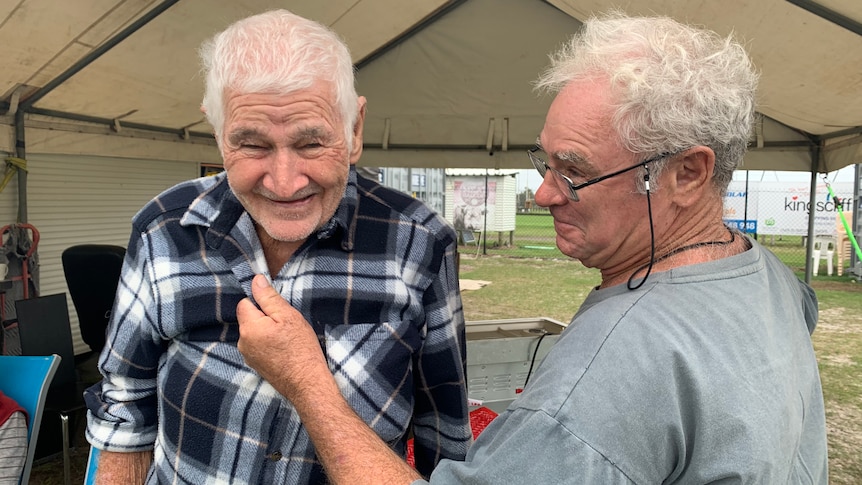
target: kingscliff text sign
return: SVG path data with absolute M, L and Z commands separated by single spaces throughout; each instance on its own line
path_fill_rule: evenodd
M 812 209 L 809 184 L 802 182 L 749 182 L 747 192 L 744 181 L 732 181 L 726 193 L 724 200 L 724 222 L 745 231 L 768 235 L 807 235 L 809 213 Z M 813 205 L 815 220 L 815 235 L 836 235 L 838 212 L 835 202 L 829 195 L 825 183 L 819 182 L 816 188 L 816 195 Z M 830 184 L 844 212 L 853 210 L 853 183 L 835 183 Z M 853 217 L 847 214 L 848 222 Z

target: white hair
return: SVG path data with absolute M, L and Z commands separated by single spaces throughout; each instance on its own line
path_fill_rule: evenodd
M 207 119 L 215 130 L 216 139 L 221 143 L 225 118 L 225 94 L 275 93 L 284 94 L 311 87 L 316 81 L 324 81 L 331 84 L 349 148 L 352 142 L 352 129 L 358 115 L 358 97 L 355 89 L 354 69 L 348 48 L 335 32 L 323 25 L 296 15 L 286 10 L 273 10 L 237 21 L 204 43 L 199 52 L 205 76 L 205 92 L 202 103 Z
M 611 122 L 621 144 L 628 150 L 645 158 L 665 153 L 676 153 L 697 145 L 709 146 L 716 154 L 713 184 L 720 191 L 724 191 L 732 178 L 733 171 L 741 164 L 748 142 L 755 115 L 755 93 L 758 76 L 744 48 L 730 36 L 724 38 L 713 32 L 684 25 L 666 17 L 627 17 L 618 12 L 588 19 L 580 32 L 551 57 L 551 66 L 535 83 L 537 89 L 557 93 L 574 80 L 604 79 L 608 81 L 614 106 Z M 652 167 L 656 176 L 665 166 L 665 159 Z

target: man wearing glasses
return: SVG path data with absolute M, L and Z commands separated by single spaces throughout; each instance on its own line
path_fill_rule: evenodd
M 544 179 L 535 201 L 551 210 L 560 251 L 602 272 L 602 284 L 593 290 L 518 399 L 480 435 L 463 462 L 442 461 L 427 480 L 434 483 L 827 483 L 827 456 L 824 407 L 817 365 L 810 339 L 818 315 L 814 292 L 757 242 L 722 225 L 722 197 L 745 152 L 753 120 L 757 76 L 743 48 L 737 42 L 663 18 L 631 18 L 614 14 L 586 22 L 582 31 L 556 55 L 536 86 L 556 94 L 536 147 L 527 154 Z M 304 330 L 303 319 L 258 276 L 253 287 L 258 307 L 246 299 L 237 306 L 241 330 L 239 348 L 247 360 L 296 406 L 334 483 L 424 483 L 422 479 L 397 457 L 354 415 L 339 396 L 313 334 Z M 261 342 L 273 340 L 295 350 L 288 358 L 264 352 Z

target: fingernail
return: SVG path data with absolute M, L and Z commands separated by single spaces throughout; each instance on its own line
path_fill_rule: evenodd
M 259 274 L 254 277 L 253 284 L 260 288 L 264 288 L 269 285 L 266 279 L 265 276 Z

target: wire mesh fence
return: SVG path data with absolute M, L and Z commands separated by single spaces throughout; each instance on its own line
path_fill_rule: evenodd
M 556 245 L 556 235 L 553 224 L 553 218 L 547 210 L 539 210 L 532 212 L 518 213 L 515 217 L 515 229 L 511 231 L 472 231 L 464 230 L 460 231 L 460 252 L 467 254 L 503 256 L 529 258 L 565 258 Z

